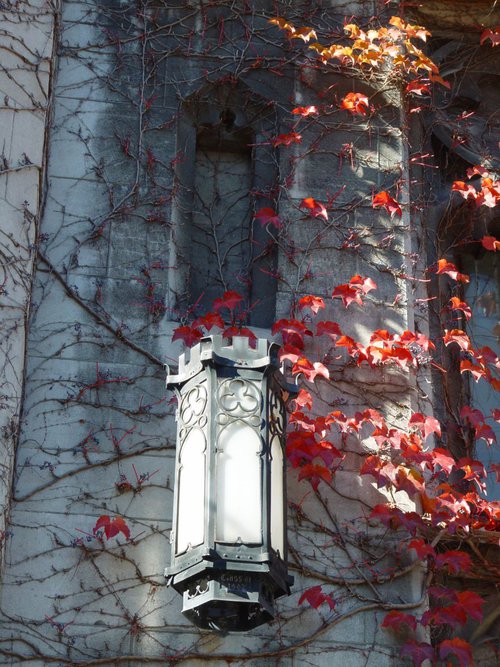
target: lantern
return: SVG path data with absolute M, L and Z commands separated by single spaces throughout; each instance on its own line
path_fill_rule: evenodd
M 183 597 L 183 612 L 197 627 L 228 632 L 248 630 L 273 619 L 275 615 L 275 599 L 289 593 L 293 579 L 287 572 L 285 459 L 284 450 L 287 399 L 296 391 L 295 386 L 287 384 L 277 365 L 277 345 L 261 338 L 251 343 L 247 337 L 233 337 L 230 342 L 218 335 L 204 338 L 190 350 L 189 361 L 181 354 L 177 375 L 168 374 L 167 387 L 175 390 L 177 395 L 177 437 L 171 565 L 165 572 L 169 582 Z

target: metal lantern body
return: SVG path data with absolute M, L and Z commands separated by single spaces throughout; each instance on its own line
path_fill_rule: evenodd
M 171 565 L 165 572 L 170 584 L 183 595 L 183 612 L 196 626 L 221 631 L 244 631 L 271 620 L 275 614 L 275 599 L 289 593 L 293 580 L 287 573 L 285 464 L 284 445 L 286 422 L 286 401 L 295 388 L 287 384 L 277 365 L 277 345 L 260 338 L 253 349 L 247 337 L 233 337 L 230 343 L 219 335 L 203 339 L 190 350 L 189 361 L 181 354 L 177 375 L 168 374 L 167 387 L 176 391 L 178 399 L 176 465 Z

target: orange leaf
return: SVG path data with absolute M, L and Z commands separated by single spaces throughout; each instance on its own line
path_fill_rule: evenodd
M 471 348 L 471 343 L 469 338 L 467 334 L 463 331 L 459 329 L 450 330 L 445 330 L 445 334 L 443 340 L 446 346 L 447 346 L 453 342 L 457 343 L 462 350 L 466 351 Z
M 367 96 L 360 93 L 349 92 L 342 100 L 339 108 L 348 110 L 351 114 L 359 114 L 364 116 L 368 114 L 369 108 L 369 102 Z
M 317 201 L 312 197 L 308 197 L 303 199 L 300 204 L 300 208 L 308 209 L 313 217 L 323 217 L 327 222 L 328 218 L 328 214 L 324 205 Z
M 470 360 L 464 359 L 466 360 L 461 360 L 460 365 L 460 374 L 467 371 L 471 373 L 475 382 L 477 382 L 482 377 L 486 377 L 486 373 L 484 369 L 479 366 L 474 365 Z
M 307 117 L 311 115 L 315 115 L 319 112 L 316 106 L 311 106 L 303 107 L 305 106 L 300 106 L 295 108 L 292 111 L 293 114 L 300 115 L 304 117 Z
M 299 38 L 306 42 L 310 41 L 311 37 L 317 39 L 316 31 L 312 28 L 308 27 L 302 27 L 295 30 L 295 33 L 290 36 L 293 38 Z
M 386 191 L 382 191 L 372 196 L 372 208 L 378 208 L 382 207 L 385 208 L 392 218 L 397 214 L 400 218 L 402 215 L 402 210 L 399 203 L 393 198 Z
M 452 297 L 449 302 L 452 310 L 458 310 L 462 311 L 466 319 L 469 320 L 472 316 L 472 312 L 469 306 L 466 302 L 462 301 L 457 297 Z
M 301 139 L 301 135 L 295 132 L 291 132 L 287 134 L 281 134 L 270 140 L 274 148 L 280 145 L 290 146 L 293 143 L 300 143 Z
M 458 282 L 469 283 L 469 276 L 466 275 L 459 272 L 454 264 L 450 262 L 445 259 L 439 259 L 438 262 L 438 267 L 436 271 L 437 275 L 445 274 L 449 276 Z

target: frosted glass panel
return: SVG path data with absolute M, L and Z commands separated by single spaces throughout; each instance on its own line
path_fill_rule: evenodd
M 217 460 L 217 507 L 216 540 L 220 542 L 237 542 L 240 538 L 243 543 L 262 543 L 261 472 L 261 460 L 259 455 L 261 448 L 261 442 L 257 432 L 249 426 L 236 420 L 221 430 L 219 434 Z
M 283 453 L 279 436 L 275 435 L 272 440 L 271 449 L 271 454 L 272 458 L 271 465 L 271 546 L 280 553 L 281 557 L 284 558 L 284 542 L 285 538 L 284 531 L 284 499 L 283 495 L 284 491 L 283 484 Z
M 204 539 L 205 484 L 205 436 L 201 430 L 195 428 L 190 431 L 183 444 L 180 455 L 179 486 L 177 522 L 177 554 L 185 552 L 189 546 L 193 547 L 203 543 Z

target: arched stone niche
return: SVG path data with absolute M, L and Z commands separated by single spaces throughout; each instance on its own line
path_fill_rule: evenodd
M 179 319 L 187 314 L 197 315 L 209 310 L 214 299 L 230 289 L 243 295 L 246 314 L 244 323 L 268 328 L 274 319 L 276 295 L 276 244 L 270 231 L 254 218 L 260 207 L 277 207 L 278 160 L 270 139 L 277 134 L 277 114 L 272 104 L 258 96 L 242 83 L 213 84 L 189 97 L 182 105 L 177 128 L 177 140 L 169 280 L 168 308 L 172 319 Z

